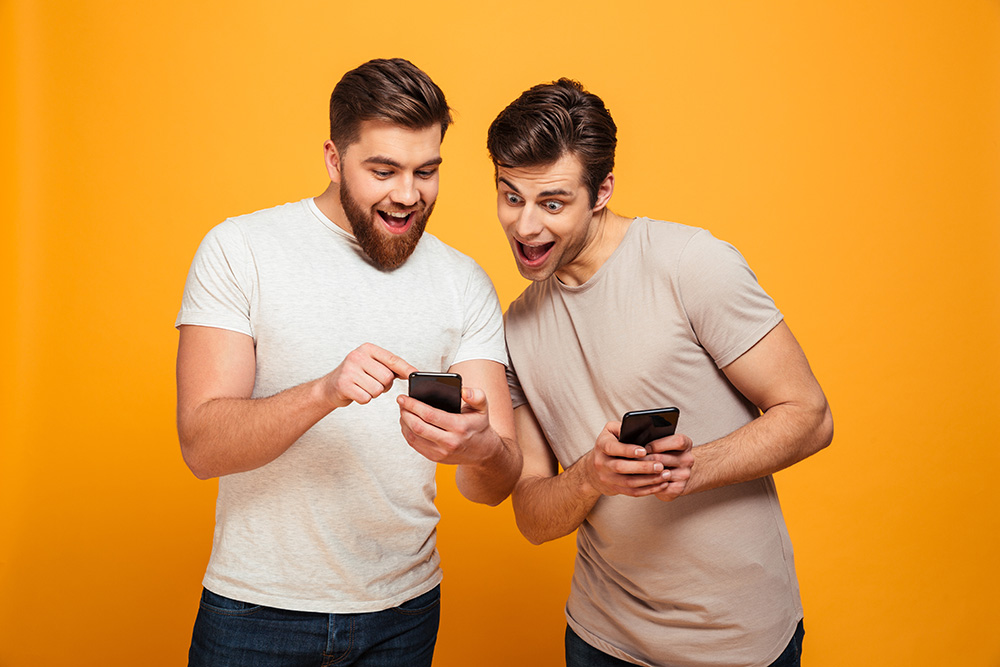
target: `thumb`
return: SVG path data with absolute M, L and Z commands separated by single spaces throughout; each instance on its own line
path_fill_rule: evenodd
M 487 408 L 487 399 L 485 391 L 477 388 L 463 387 L 462 392 L 462 398 L 467 405 L 475 411 L 480 412 L 486 412 Z

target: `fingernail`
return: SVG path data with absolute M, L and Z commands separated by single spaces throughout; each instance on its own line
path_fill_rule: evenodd
M 663 466 L 661 463 L 657 462 L 655 463 L 654 464 L 654 472 L 658 472 L 662 470 L 663 470 Z
M 662 474 L 661 473 L 661 477 L 665 479 L 669 479 L 671 474 L 671 472 L 668 468 L 668 470 L 664 470 Z
M 641 457 L 645 455 L 645 449 L 641 448 L 636 448 L 635 453 L 634 451 L 634 456 L 639 457 Z

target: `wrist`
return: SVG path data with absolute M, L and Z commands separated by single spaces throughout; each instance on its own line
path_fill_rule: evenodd
M 605 495 L 601 492 L 597 483 L 596 474 L 593 461 L 594 455 L 594 451 L 590 450 L 574 464 L 571 468 L 573 472 L 574 489 L 581 498 L 588 499 L 592 499 Z
M 324 415 L 329 413 L 345 404 L 336 393 L 332 384 L 327 381 L 327 377 L 323 377 L 313 381 L 310 394 L 310 399 L 313 404 L 322 411 Z
M 488 470 L 494 470 L 499 469 L 508 453 L 507 446 L 501 437 L 491 427 L 479 442 L 476 448 L 481 454 L 481 458 L 472 465 Z

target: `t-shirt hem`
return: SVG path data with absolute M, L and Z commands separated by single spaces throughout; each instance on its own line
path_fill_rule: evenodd
M 452 363 L 452 365 L 468 361 L 493 361 L 502 365 L 507 366 L 507 360 L 505 356 L 501 358 L 492 353 L 482 352 L 484 353 L 473 353 L 456 358 Z
M 796 632 L 798 625 L 803 619 L 803 615 L 800 610 L 788 630 L 779 641 L 776 647 L 771 651 L 770 655 L 759 662 L 754 664 L 753 667 L 767 667 L 772 664 L 782 654 Z
M 758 327 L 756 328 L 729 351 L 715 360 L 717 367 L 721 369 L 729 365 L 749 350 L 761 340 L 783 320 L 783 315 L 780 311 L 775 313 Z
M 574 620 L 567 609 L 565 613 L 569 627 L 582 639 L 593 647 L 613 657 L 646 667 L 655 667 L 655 666 L 632 656 L 594 635 Z
M 247 335 L 252 337 L 252 333 L 248 328 L 246 320 L 236 317 L 228 318 L 217 313 L 207 313 L 186 311 L 182 311 L 178 315 L 175 321 L 175 328 L 185 325 L 201 326 L 224 329 Z
M 266 606 L 284 610 L 320 613 L 365 613 L 381 611 L 392 608 L 430 591 L 442 581 L 443 573 L 439 568 L 431 578 L 410 590 L 392 597 L 376 601 L 336 600 L 306 600 L 269 595 L 258 591 L 248 591 L 211 579 L 207 574 L 203 580 L 203 586 L 214 593 L 250 604 Z

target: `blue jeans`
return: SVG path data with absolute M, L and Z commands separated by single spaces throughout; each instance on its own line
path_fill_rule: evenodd
M 631 667 L 633 664 L 604 653 L 582 640 L 567 624 L 565 639 L 566 655 L 566 667 Z M 801 619 L 793 636 L 780 656 L 769 667 L 799 667 L 804 635 L 804 626 Z
M 189 667 L 320 667 L 350 665 L 358 667 L 430 667 L 439 624 L 440 608 L 440 585 L 432 590 L 395 608 L 369 613 L 335 614 L 290 611 L 236 601 L 204 589 L 194 628 L 189 655 Z

